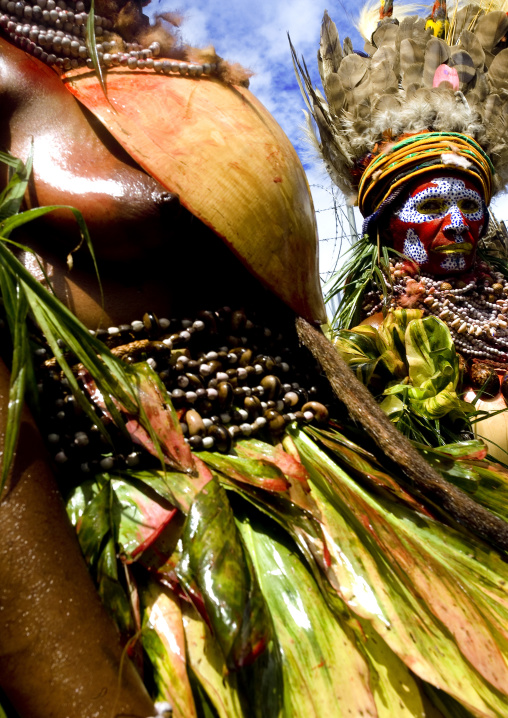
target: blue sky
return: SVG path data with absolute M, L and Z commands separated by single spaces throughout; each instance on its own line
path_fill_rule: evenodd
M 219 3 L 208 0 L 183 0 L 179 6 L 186 17 L 181 34 L 190 44 L 205 45 L 212 42 L 220 55 L 231 61 L 237 61 L 254 72 L 250 88 L 276 118 L 302 155 L 304 149 L 299 127 L 303 119 L 301 111 L 303 104 L 295 77 L 287 37 L 288 32 L 299 54 L 304 55 L 313 77 L 318 81 L 316 54 L 319 43 L 321 21 L 324 8 L 317 0 L 229 0 Z M 363 42 L 351 21 L 351 14 L 344 11 L 338 2 L 328 8 L 329 12 L 341 26 L 341 39 L 350 34 L 356 47 L 363 48 Z M 353 3 L 348 2 L 348 8 L 352 7 Z
M 337 26 L 341 41 L 347 36 L 351 37 L 354 49 L 363 49 L 364 42 L 353 24 L 365 0 L 336 0 L 327 5 L 315 0 L 224 0 L 220 2 L 209 0 L 180 0 L 179 6 L 169 5 L 169 0 L 154 0 L 150 9 L 180 10 L 186 19 L 181 29 L 183 39 L 191 45 L 204 46 L 213 43 L 219 55 L 231 61 L 237 61 L 254 72 L 250 88 L 276 118 L 296 148 L 307 172 L 314 196 L 321 242 L 320 247 L 322 276 L 336 265 L 339 247 L 336 235 L 342 234 L 342 228 L 336 226 L 335 212 L 331 209 L 335 201 L 342 202 L 341 197 L 334 196 L 329 180 L 303 136 L 304 105 L 294 73 L 287 37 L 288 32 L 299 55 L 304 57 L 315 84 L 319 83 L 316 55 L 319 44 L 321 21 L 325 7 Z M 506 196 L 494 203 L 495 214 L 500 219 L 508 219 L 508 204 Z M 345 228 L 346 222 L 343 209 L 339 214 Z

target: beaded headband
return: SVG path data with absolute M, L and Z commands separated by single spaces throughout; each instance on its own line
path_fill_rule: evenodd
M 473 138 L 458 133 L 426 132 L 411 136 L 391 146 L 372 160 L 363 173 L 358 190 L 358 206 L 364 216 L 368 216 L 375 212 L 401 185 L 405 184 L 413 178 L 436 169 L 455 170 L 459 169 L 461 173 L 469 175 L 481 184 L 486 204 L 489 205 L 492 195 L 492 180 L 495 170 L 489 158 Z

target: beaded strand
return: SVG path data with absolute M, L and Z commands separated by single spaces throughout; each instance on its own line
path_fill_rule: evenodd
M 233 312 L 227 307 L 216 312 L 202 311 L 193 319 L 160 319 L 148 313 L 140 320 L 92 333 L 104 342 L 126 364 L 145 360 L 164 383 L 179 416 L 184 438 L 194 451 L 207 450 L 229 451 L 234 441 L 252 436 L 280 436 L 288 424 L 295 422 L 302 424 L 327 422 L 329 394 L 326 385 L 316 380 L 316 369 L 312 360 L 305 358 L 278 333 L 262 323 L 255 323 L 241 310 Z M 44 430 L 51 454 L 57 464 L 74 467 L 84 473 L 134 466 L 151 459 L 125 442 L 125 438 L 109 424 L 115 436 L 115 453 L 104 443 L 98 431 L 81 412 L 47 345 L 41 339 L 35 354 L 45 424 Z
M 0 0 L 0 28 L 4 29 L 12 42 L 50 66 L 54 66 L 64 71 L 83 67 L 94 68 L 86 44 L 86 28 L 89 15 L 82 0 Z M 215 73 L 217 69 L 217 63 L 197 63 L 159 58 L 161 50 L 159 42 L 153 42 L 146 48 L 136 43 L 128 43 L 121 41 L 116 33 L 112 32 L 113 23 L 107 18 L 95 14 L 94 19 L 97 53 L 100 65 L 105 68 L 122 66 L 131 70 L 142 69 L 167 74 L 177 74 L 198 77 Z
M 468 358 L 486 359 L 504 363 L 508 361 L 508 282 L 502 274 L 485 265 L 479 265 L 480 275 L 468 280 L 467 284 L 459 278 L 449 277 L 445 280 L 423 273 L 414 279 L 419 282 L 423 290 L 416 304 L 427 314 L 432 314 L 446 323 L 459 353 Z M 401 305 L 400 299 L 406 295 L 407 282 L 414 278 L 405 274 L 400 263 L 391 266 L 393 289 L 392 305 L 397 306 Z M 367 316 L 371 316 L 383 309 L 382 300 L 377 292 L 371 291 L 365 295 L 363 307 Z

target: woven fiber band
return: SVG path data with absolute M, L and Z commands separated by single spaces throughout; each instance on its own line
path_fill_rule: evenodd
M 387 151 L 374 158 L 363 173 L 358 189 L 358 205 L 361 213 L 365 216 L 372 214 L 400 185 L 430 170 L 442 169 L 457 171 L 470 176 L 482 185 L 486 204 L 489 205 L 492 195 L 492 179 L 495 171 L 489 158 L 474 139 L 464 134 L 439 132 L 425 132 L 407 138 L 395 144 Z M 455 155 L 466 160 L 467 163 L 444 162 L 443 155 Z

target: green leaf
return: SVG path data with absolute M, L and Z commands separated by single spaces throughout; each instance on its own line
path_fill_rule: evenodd
M 385 390 L 385 394 L 389 393 L 381 403 L 380 406 L 390 419 L 392 422 L 396 422 L 404 412 L 406 404 L 403 400 L 391 393 Z M 401 385 L 397 386 L 401 388 Z
M 86 25 L 86 44 L 90 58 L 91 58 L 94 69 L 98 77 L 101 87 L 107 100 L 107 91 L 98 55 L 95 28 L 95 5 L 94 0 L 91 0 L 89 13 Z
M 176 513 L 175 507 L 159 497 L 151 495 L 142 484 L 134 485 L 133 483 L 111 478 L 112 487 L 120 506 L 117 528 L 118 532 L 117 539 L 127 557 L 139 556 L 140 552 L 144 551 L 160 538 L 161 534 L 174 518 Z
M 25 166 L 21 161 L 16 161 L 9 155 L 2 153 L 0 160 L 16 169 L 6 187 L 0 194 L 0 232 L 1 234 L 4 222 L 7 218 L 17 214 L 21 206 L 32 170 L 33 158 L 33 141 L 32 139 L 29 155 Z
M 276 640 L 272 640 L 263 653 L 253 664 L 232 672 L 227 669 L 221 649 L 206 624 L 189 604 L 182 604 L 189 667 L 194 678 L 193 685 L 195 699 L 204 716 L 224 718 L 267 718 L 279 718 L 283 691 L 279 649 Z
M 1 162 L 13 168 L 19 172 L 23 169 L 23 164 L 20 160 L 9 153 L 8 152 L 0 151 L 0 162 Z
M 343 358 L 359 380 L 366 385 L 370 383 L 372 378 L 381 359 L 381 355 L 379 349 L 379 335 L 376 329 L 369 325 L 364 325 L 358 327 L 353 330 L 340 330 L 336 336 L 335 345 Z
M 202 706 L 204 701 L 207 711 L 206 715 L 210 718 L 215 718 L 207 704 L 206 697 L 210 701 L 219 718 L 245 718 L 244 712 L 242 708 L 241 694 L 238 688 L 238 673 L 228 672 L 224 660 L 221 649 L 205 623 L 191 606 L 182 605 L 183 618 L 189 667 L 199 687 L 195 692 L 196 700 Z M 202 691 L 207 695 L 202 699 L 200 695 Z
M 228 668 L 235 669 L 252 663 L 266 648 L 271 639 L 271 622 L 248 556 L 245 552 L 235 525 L 233 514 L 225 492 L 220 486 L 217 480 L 213 479 L 198 494 L 189 512 L 182 536 L 182 557 L 177 567 L 177 575 L 183 587 L 191 596 L 193 583 L 197 586 L 202 596 L 206 613 L 222 651 Z
M 409 375 L 412 386 L 421 390 L 422 395 L 417 398 L 431 397 L 451 385 L 452 390 L 456 388 L 459 376 L 459 368 L 453 340 L 447 326 L 440 320 L 432 316 L 423 319 L 415 320 L 409 323 L 406 332 L 406 354 L 409 367 Z
M 98 485 L 92 489 L 92 498 L 85 507 L 78 523 L 78 537 L 83 554 L 89 565 L 98 587 L 98 591 L 106 608 L 117 624 L 122 634 L 126 635 L 132 635 L 134 628 L 129 600 L 119 579 L 117 561 L 118 529 L 120 522 L 121 506 L 108 478 L 102 477 L 102 486 Z
M 347 716 L 376 715 L 375 703 L 369 684 L 369 671 L 364 658 L 356 647 L 354 637 L 344 623 L 338 622 L 327 605 L 312 577 L 295 552 L 271 535 L 267 535 L 259 526 L 244 519 L 238 525 L 255 565 L 262 589 L 274 620 L 278 640 L 281 647 L 284 684 L 284 716 L 288 718 L 320 718 L 333 708 L 333 715 L 338 717 Z
M 420 677 L 448 693 L 476 715 L 502 718 L 508 711 L 508 635 L 506 631 L 508 616 L 508 568 L 502 558 L 487 546 L 471 537 L 395 503 L 382 495 L 369 493 L 355 482 L 307 438 L 303 432 L 299 432 L 293 437 L 311 477 L 312 492 L 321 510 L 329 541 L 328 545 L 341 596 L 353 612 L 370 622 L 373 628 L 399 657 Z
M 309 426 L 305 431 L 334 453 L 337 459 L 342 465 L 355 472 L 355 474 L 363 484 L 371 487 L 375 490 L 397 500 L 423 514 L 430 515 L 427 509 L 403 488 L 400 481 L 395 480 L 388 472 L 384 470 L 374 456 L 360 452 L 358 447 L 351 443 L 345 444 L 343 436 L 337 431 L 330 427 L 326 430 L 319 429 Z
M 173 711 L 173 718 L 197 718 L 196 709 L 186 669 L 186 648 L 182 614 L 179 600 L 173 592 L 150 580 L 147 585 L 140 587 L 140 594 L 143 607 L 143 647 L 149 658 L 154 672 L 154 680 L 157 691 L 153 701 L 166 701 L 171 704 Z
M 10 300 L 14 306 L 10 306 L 11 314 L 11 332 L 13 332 L 13 354 L 11 370 L 6 426 L 4 440 L 2 468 L 0 480 L 0 495 L 1 495 L 9 473 L 14 455 L 19 432 L 24 399 L 27 373 L 27 367 L 30 362 L 30 357 L 26 321 L 28 305 L 25 293 L 21 285 L 16 283 L 15 288 L 11 284 Z M 0 284 L 2 288 L 8 284 L 7 278 L 2 272 Z
M 8 239 L 14 230 L 51 212 L 58 210 L 67 210 L 72 213 L 78 225 L 81 239 L 79 244 L 71 253 L 68 258 L 81 247 L 82 243 L 85 243 L 92 259 L 101 297 L 101 303 L 103 306 L 103 290 L 95 254 L 86 223 L 80 211 L 71 206 L 65 205 L 49 205 L 49 206 L 34 208 L 18 214 L 11 216 L 0 223 L 0 231 L 3 240 Z M 36 258 L 49 286 L 51 286 L 49 279 L 46 275 L 44 267 Z M 30 248 L 23 248 L 27 251 L 31 252 Z
M 136 487 L 145 485 L 171 504 L 175 506 L 186 515 L 187 515 L 193 502 L 200 490 L 200 484 L 187 474 L 171 471 L 171 472 L 152 470 L 138 470 L 132 469 L 125 472 L 118 472 L 122 479 Z
M 279 468 L 269 461 L 224 455 L 214 452 L 200 452 L 200 458 L 212 468 L 225 474 L 231 478 L 238 481 L 252 484 L 267 491 L 282 492 L 286 492 L 290 485 L 283 473 Z
M 146 362 L 141 362 L 133 365 L 131 369 L 132 375 L 136 380 L 135 384 L 139 405 L 143 412 L 143 420 L 134 418 L 130 420 L 129 432 L 153 455 L 159 458 L 162 452 L 165 462 L 174 469 L 196 474 L 196 463 L 189 447 L 185 441 L 177 415 L 165 386 L 158 376 Z
M 326 301 L 330 301 L 334 297 L 342 293 L 342 300 L 333 319 L 333 329 L 348 329 L 360 322 L 360 314 L 364 296 L 374 283 L 375 289 L 383 296 L 387 290 L 387 283 L 385 277 L 375 270 L 377 263 L 380 259 L 377 245 L 372 243 L 367 235 L 362 235 L 346 254 L 346 260 L 338 273 L 332 277 L 325 287 Z

